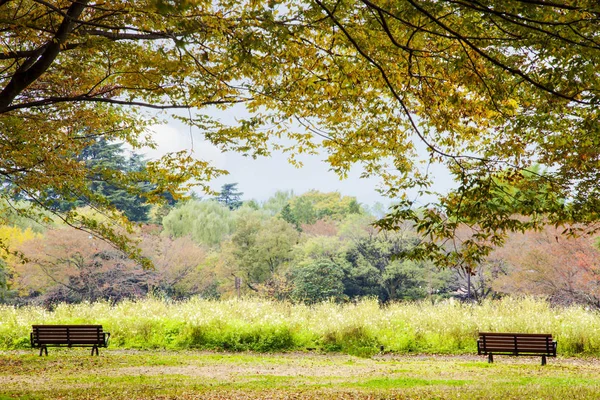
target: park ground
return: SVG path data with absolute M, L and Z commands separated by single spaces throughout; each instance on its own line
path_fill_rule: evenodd
M 550 358 L 547 366 L 541 366 L 539 358 L 496 356 L 494 364 L 488 364 L 485 357 L 473 355 L 402 355 L 384 354 L 366 358 L 335 354 L 295 353 L 274 354 L 177 351 L 101 350 L 100 356 L 90 357 L 88 349 L 51 349 L 48 356 L 39 357 L 37 350 L 28 350 L 0 352 L 0 400 L 11 399 L 233 399 L 544 399 L 596 399 L 600 394 L 600 360 L 592 358 Z

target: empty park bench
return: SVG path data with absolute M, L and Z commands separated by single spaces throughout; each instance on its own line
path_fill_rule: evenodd
M 104 332 L 101 325 L 33 325 L 30 337 L 31 346 L 34 348 L 40 348 L 40 357 L 44 351 L 47 356 L 48 354 L 47 347 L 92 347 L 91 355 L 98 354 L 98 347 L 107 347 L 110 333 Z
M 493 364 L 493 355 L 532 356 L 542 356 L 541 365 L 546 365 L 546 356 L 556 357 L 557 342 L 553 341 L 552 334 L 512 333 L 488 333 L 480 332 L 477 346 L 479 355 L 488 355 L 488 362 Z

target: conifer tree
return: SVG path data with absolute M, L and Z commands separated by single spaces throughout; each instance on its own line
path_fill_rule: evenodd
M 221 188 L 221 190 L 219 194 L 216 198 L 217 201 L 227 207 L 231 210 L 237 209 L 242 206 L 243 202 L 241 199 L 243 192 L 237 192 L 237 183 L 231 183 L 229 184 L 224 184 Z

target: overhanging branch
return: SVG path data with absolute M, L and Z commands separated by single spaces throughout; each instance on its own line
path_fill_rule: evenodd
M 19 94 L 42 75 L 50 66 L 53 63 L 60 52 L 62 47 L 66 42 L 68 36 L 75 26 L 75 22 L 83 12 L 89 0 L 80 0 L 72 3 L 68 10 L 53 39 L 46 45 L 44 50 L 38 58 L 37 55 L 31 56 L 37 58 L 34 62 L 33 58 L 24 63 L 31 66 L 25 69 L 19 68 L 5 88 L 0 93 L 0 114 L 6 111 L 7 108 Z

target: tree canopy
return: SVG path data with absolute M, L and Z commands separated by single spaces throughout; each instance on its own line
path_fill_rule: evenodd
M 74 158 L 94 138 L 118 139 L 138 147 L 146 143 L 145 128 L 156 121 L 140 109 L 191 109 L 187 122 L 203 131 L 207 139 L 223 150 L 233 150 L 257 157 L 276 149 L 288 152 L 293 163 L 297 154 L 323 150 L 332 169 L 343 177 L 355 163 L 361 165 L 365 176 L 381 176 L 384 193 L 402 201 L 380 224 L 393 230 L 402 219 L 412 220 L 425 238 L 413 253 L 417 257 L 433 257 L 437 263 L 473 265 L 495 245 L 503 243 L 507 231 L 534 229 L 544 224 L 593 223 L 599 220 L 600 106 L 600 7 L 595 0 L 554 2 L 517 0 L 461 1 L 404 0 L 400 1 L 338 0 L 175 1 L 153 0 L 98 3 L 87 0 L 70 1 L 0 0 L 0 72 L 0 173 L 21 194 L 44 207 L 49 189 L 69 197 L 78 192 L 94 198 L 87 188 L 86 168 Z M 154 201 L 167 190 L 180 194 L 190 177 L 201 184 L 222 171 L 181 152 L 148 164 L 145 178 L 157 188 L 144 195 Z M 434 193 L 438 200 L 418 211 L 405 191 L 416 188 L 423 195 L 433 192 L 432 164 L 446 165 L 457 184 L 450 193 Z M 251 114 L 230 127 L 208 117 L 207 107 L 227 108 L 242 103 Z M 125 248 L 127 244 L 107 226 L 88 220 L 72 211 L 63 216 L 70 224 L 90 228 Z M 467 225 L 472 229 L 465 238 L 455 241 L 457 230 Z M 525 173 L 535 162 L 545 173 Z
M 175 238 L 179 237 L 190 236 L 197 244 L 214 245 L 219 244 L 225 236 L 232 232 L 235 223 L 231 211 L 225 206 L 216 201 L 201 201 L 191 200 L 181 204 L 166 215 L 162 220 L 165 234 Z

